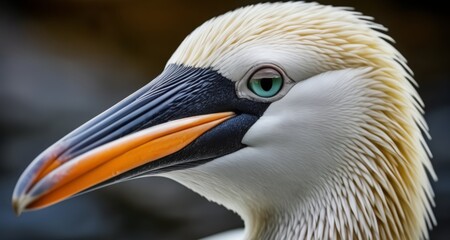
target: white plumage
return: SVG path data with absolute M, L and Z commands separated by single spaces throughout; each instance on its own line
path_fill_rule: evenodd
M 412 85 L 413 79 L 404 57 L 388 43 L 389 37 L 382 32 L 385 28 L 372 22 L 370 18 L 348 9 L 301 2 L 261 4 L 239 9 L 208 21 L 187 37 L 168 62 L 197 67 L 212 68 L 233 81 L 239 81 L 249 68 L 260 63 L 273 63 L 284 68 L 289 77 L 298 82 L 282 99 L 272 104 L 257 123 L 246 133 L 243 142 L 249 147 L 199 167 L 165 174 L 214 201 L 220 203 L 241 215 L 246 225 L 246 239 L 400 239 L 416 239 L 429 237 L 427 231 L 435 222 L 431 208 L 433 204 L 433 194 L 424 165 L 436 179 L 430 163 L 421 129 L 427 134 L 427 127 L 421 113 L 423 103 Z

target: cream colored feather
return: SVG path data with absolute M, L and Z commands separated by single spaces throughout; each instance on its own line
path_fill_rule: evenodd
M 348 8 L 325 6 L 314 3 L 290 2 L 260 4 L 239 9 L 210 20 L 198 28 L 186 38 L 170 59 L 169 64 L 173 63 L 196 67 L 212 68 L 233 81 L 239 81 L 252 66 L 262 62 L 272 62 L 284 67 L 289 77 L 299 82 L 323 73 L 352 69 L 361 69 L 354 77 L 365 91 L 361 96 L 360 109 L 356 109 L 358 122 L 347 139 L 335 153 L 343 161 L 317 193 L 317 197 L 303 202 L 298 214 L 298 226 L 291 236 L 301 239 L 413 239 L 428 238 L 428 231 L 435 223 L 432 209 L 434 196 L 426 170 L 437 179 L 429 160 L 431 156 L 422 133 L 428 134 L 428 129 L 423 117 L 423 103 L 414 87 L 415 82 L 403 56 L 390 44 L 391 38 L 383 33 L 386 29 L 382 26 L 372 22 L 372 18 L 363 15 Z M 186 181 L 183 177 L 173 177 L 181 182 Z M 247 236 L 259 236 L 255 233 Z

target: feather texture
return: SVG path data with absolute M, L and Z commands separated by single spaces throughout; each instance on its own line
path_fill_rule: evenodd
M 248 225 L 247 236 L 272 239 L 279 237 L 286 239 L 412 239 L 429 238 L 427 229 L 436 224 L 432 211 L 434 195 L 426 172 L 436 179 L 430 160 L 431 154 L 426 144 L 423 133 L 427 134 L 428 128 L 423 117 L 423 102 L 412 84 L 416 84 L 404 57 L 390 44 L 393 40 L 384 33 L 385 28 L 373 22 L 371 18 L 349 9 L 302 2 L 266 3 L 242 8 L 212 19 L 201 26 L 186 38 L 170 59 L 169 63 L 214 69 L 232 81 L 239 81 L 251 67 L 264 62 L 271 62 L 283 67 L 288 75 L 298 83 L 284 98 L 297 94 L 295 88 L 306 87 L 308 81 L 317 84 L 336 84 L 335 88 L 331 87 L 321 88 L 329 94 L 316 104 L 336 106 L 339 111 L 330 110 L 326 120 L 337 122 L 310 126 L 310 139 L 336 143 L 326 145 L 327 149 L 312 149 L 322 153 L 327 162 L 316 162 L 325 174 L 318 174 L 316 183 L 305 183 L 309 179 L 304 177 L 302 182 L 289 188 L 291 192 L 300 187 L 302 195 L 311 184 L 311 190 L 296 199 L 289 199 L 285 205 L 292 205 L 291 214 L 277 209 L 266 209 L 269 204 L 256 202 L 266 198 L 247 196 L 240 193 L 252 190 L 254 186 L 238 186 L 239 174 L 248 174 L 246 183 L 253 172 L 240 173 L 239 167 L 245 170 L 244 163 L 235 161 L 236 166 L 229 173 L 235 178 L 230 180 L 222 173 L 215 173 L 212 168 L 225 169 L 224 165 L 230 165 L 232 157 L 243 161 L 246 149 L 200 167 L 174 173 L 169 176 L 241 214 Z M 286 108 L 286 99 L 281 99 L 268 109 L 268 113 L 262 117 L 267 126 L 274 126 L 269 120 L 271 108 Z M 255 129 L 264 131 L 256 126 L 249 131 L 244 140 L 247 145 L 257 147 Z M 270 158 L 274 165 L 270 167 L 288 182 L 291 176 L 275 164 L 285 164 Z M 305 159 L 308 145 L 294 139 L 304 151 L 296 154 Z M 285 159 L 283 144 L 272 154 Z M 267 227 L 264 222 L 276 215 L 277 223 Z M 251 202 L 258 206 L 242 207 Z M 308 162 L 303 161 L 301 167 L 305 168 Z M 306 104 L 305 100 L 296 104 Z M 260 230 L 265 225 L 266 231 Z M 226 185 L 229 189 L 218 185 Z

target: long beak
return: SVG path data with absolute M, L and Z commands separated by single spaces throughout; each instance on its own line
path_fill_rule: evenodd
M 136 92 L 58 141 L 38 156 L 24 171 L 15 187 L 12 200 L 14 209 L 18 215 L 24 211 L 42 208 L 79 194 L 114 183 L 141 176 L 193 167 L 238 150 L 244 146 L 241 141 L 245 133 L 264 111 L 265 105 L 237 98 L 233 83 L 216 72 L 206 69 L 199 69 L 170 64 L 160 76 Z
M 180 65 L 169 65 L 160 76 L 139 90 L 106 111 L 75 130 L 51 146 L 37 157 L 24 171 L 15 187 L 12 200 L 14 209 L 18 215 L 24 211 L 42 208 L 79 194 L 108 185 L 137 177 L 194 167 L 243 148 L 242 139 L 248 130 L 264 112 L 268 104 L 237 98 L 234 83 L 213 70 L 188 67 Z

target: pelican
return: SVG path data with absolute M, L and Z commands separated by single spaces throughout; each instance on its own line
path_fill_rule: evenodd
M 11 199 L 16 213 L 47 207 L 68 198 L 115 183 L 146 176 L 163 176 L 174 180 L 239 214 L 245 223 L 244 239 L 426 239 L 435 221 L 433 214 L 433 192 L 428 174 L 436 179 L 430 160 L 431 154 L 425 141 L 428 131 L 423 115 L 423 103 L 414 86 L 415 82 L 404 58 L 391 44 L 393 40 L 385 33 L 386 29 L 371 18 L 347 8 L 300 2 L 258 4 L 237 9 L 207 21 L 187 36 L 168 61 L 162 73 L 147 85 L 67 135 L 40 154 L 25 170 L 18 181 Z

